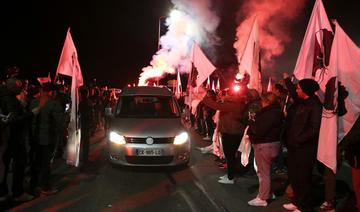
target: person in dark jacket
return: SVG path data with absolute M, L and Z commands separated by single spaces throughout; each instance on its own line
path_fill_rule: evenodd
M 205 105 L 202 107 L 203 111 L 203 117 L 205 125 L 206 137 L 203 138 L 204 140 L 211 141 L 213 137 L 213 135 L 215 128 L 215 124 L 213 120 L 213 116 L 214 116 L 216 112 L 217 111 Z M 215 100 L 216 100 L 216 94 L 213 90 L 209 90 L 208 89 L 207 94 Z
M 38 141 L 35 156 L 35 160 L 32 169 L 32 173 L 30 185 L 32 192 L 37 193 L 36 189 L 39 188 L 41 195 L 50 195 L 56 193 L 57 189 L 53 188 L 50 184 L 51 167 L 50 169 L 51 162 L 54 157 L 56 144 L 57 140 L 57 135 L 62 128 L 63 119 L 64 117 L 63 113 L 63 109 L 61 105 L 57 100 L 53 98 L 53 92 L 54 88 L 52 84 L 46 83 L 42 85 L 40 92 L 40 99 L 36 102 L 41 108 L 40 112 L 37 117 L 37 127 Z
M 70 105 L 71 99 L 67 97 L 65 91 L 65 87 L 62 85 L 56 85 L 56 90 L 54 96 L 55 100 L 58 101 L 62 108 L 64 118 L 63 121 L 62 125 L 59 132 L 57 133 L 57 137 L 55 158 L 60 158 L 63 156 L 66 143 L 66 118 L 64 117 L 68 116 L 68 111 L 70 107 Z
M 84 86 L 80 91 L 79 114 L 80 116 L 81 140 L 81 143 L 80 141 L 81 147 L 81 161 L 84 163 L 88 162 L 89 150 L 90 145 L 90 141 L 92 110 L 92 103 L 88 97 L 88 91 Z
M 223 149 L 227 165 L 227 175 L 220 177 L 219 183 L 228 184 L 234 184 L 234 180 L 236 161 L 236 153 L 238 149 L 246 126 L 246 122 L 244 121 L 246 116 L 245 112 L 246 110 L 246 100 L 247 102 L 246 94 L 241 95 L 237 93 L 231 93 L 229 96 L 225 97 L 223 102 L 218 102 L 213 99 L 210 95 L 205 96 L 202 101 L 203 104 L 215 110 L 219 110 L 220 112 L 218 127 L 219 131 L 221 134 Z
M 258 194 L 256 198 L 248 202 L 249 205 L 256 206 L 267 206 L 267 199 L 269 199 L 271 182 L 270 177 L 271 164 L 277 156 L 279 151 L 280 145 L 280 135 L 283 125 L 284 116 L 282 112 L 281 108 L 276 95 L 270 92 L 264 94 L 261 98 L 261 110 L 256 113 L 254 121 L 249 121 L 249 126 L 248 133 L 250 140 L 253 145 L 256 164 L 258 168 L 257 173 L 259 180 L 259 190 Z
M 15 95 L 19 95 L 24 88 L 22 82 L 15 78 L 7 79 L 6 87 L 0 90 L 0 100 L 3 114 L 9 116 L 8 125 L 9 123 L 9 136 L 6 142 L 5 151 L 1 158 L 4 165 L 4 172 L 1 177 L 0 192 L 0 200 L 6 199 L 8 195 L 8 187 L 7 176 L 9 171 L 11 159 L 14 163 L 12 186 L 12 194 L 15 201 L 26 201 L 32 199 L 33 197 L 25 192 L 23 187 L 24 173 L 26 165 L 27 156 L 25 142 L 25 133 L 26 124 L 29 123 L 34 114 L 39 113 L 39 107 L 35 108 L 31 111 L 25 113 L 24 107 Z
M 303 212 L 312 211 L 312 199 L 311 195 L 312 181 L 312 173 L 316 160 L 318 142 L 322 112 L 322 105 L 315 92 L 319 90 L 319 84 L 315 81 L 311 79 L 301 79 L 297 85 L 296 89 L 287 75 L 284 75 L 287 88 L 289 91 L 291 96 L 294 100 L 294 104 L 292 107 L 292 112 L 288 114 L 285 132 L 285 140 L 288 150 L 288 174 L 290 182 L 293 188 L 294 196 L 294 203 L 284 204 L 283 207 L 288 210 L 299 210 Z
M 352 169 L 352 177 L 353 189 L 355 194 L 357 206 L 357 210 L 360 211 L 360 116 L 358 116 L 358 117 L 350 131 L 349 131 L 343 139 L 340 144 L 339 149 L 340 152 L 344 151 L 345 158 Z

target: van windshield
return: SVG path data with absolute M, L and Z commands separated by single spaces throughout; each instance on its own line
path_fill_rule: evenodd
M 119 100 L 117 107 L 116 114 L 117 117 L 136 118 L 176 118 L 180 117 L 180 116 L 177 104 L 174 98 L 169 96 L 122 96 Z

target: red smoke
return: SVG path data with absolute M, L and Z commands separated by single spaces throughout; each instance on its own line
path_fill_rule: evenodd
M 238 14 L 245 18 L 237 29 L 237 37 L 240 41 L 247 38 L 243 38 L 247 36 L 250 30 L 255 16 L 256 16 L 258 20 L 260 33 L 260 44 L 262 51 L 262 63 L 265 68 L 271 67 L 274 63 L 274 57 L 281 55 L 284 51 L 285 45 L 291 41 L 291 23 L 294 22 L 303 9 L 307 0 L 245 0 Z M 240 53 L 243 45 L 242 45 L 240 47 L 234 46 Z

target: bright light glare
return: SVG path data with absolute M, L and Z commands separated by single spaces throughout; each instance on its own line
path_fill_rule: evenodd
M 118 134 L 118 133 L 111 131 L 109 135 L 109 138 L 110 142 L 121 145 L 126 144 L 126 142 L 124 136 Z
M 181 145 L 187 142 L 189 137 L 187 132 L 182 132 L 182 133 L 178 135 L 174 138 L 174 142 L 172 142 L 176 145 Z
M 171 9 L 170 15 L 171 19 L 176 20 L 178 20 L 181 16 L 181 12 L 179 10 L 173 9 L 172 11 Z
M 241 88 L 240 85 L 235 85 L 233 88 L 233 89 L 235 92 L 239 92 Z

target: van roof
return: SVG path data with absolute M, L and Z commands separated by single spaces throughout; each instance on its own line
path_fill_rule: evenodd
M 138 86 L 134 87 L 126 87 L 121 91 L 120 96 L 124 96 L 143 95 L 150 95 L 167 96 L 171 96 L 173 95 L 170 89 L 164 86 L 159 87 L 145 86 Z

